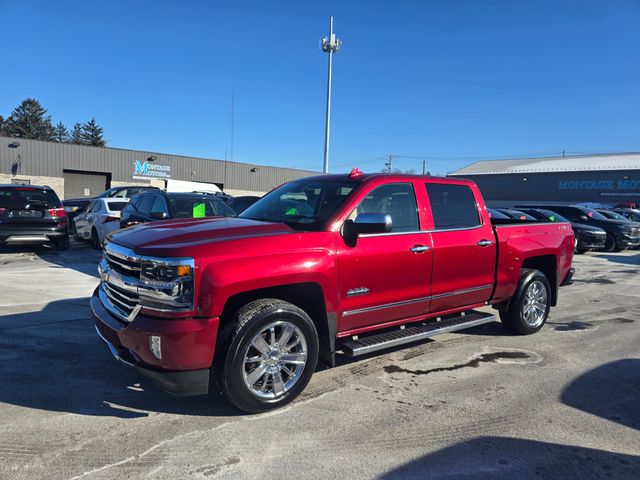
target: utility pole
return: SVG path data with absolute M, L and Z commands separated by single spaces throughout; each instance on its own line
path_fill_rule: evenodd
M 425 175 L 426 173 L 426 160 L 423 160 L 422 163 L 422 175 Z
M 230 160 L 233 161 L 234 138 L 234 95 L 232 92 L 231 97 L 231 117 L 230 148 Z
M 392 169 L 392 164 L 394 156 L 394 155 L 389 154 L 387 158 L 389 159 L 387 160 L 389 161 L 385 162 L 385 165 L 388 169 L 388 173 L 391 173 Z
M 323 172 L 328 174 L 329 164 L 329 150 L 330 128 L 330 114 L 331 92 L 332 70 L 332 59 L 333 53 L 338 51 L 341 46 L 341 41 L 337 39 L 333 31 L 333 15 L 330 18 L 330 33 L 329 37 L 324 37 L 321 42 L 321 47 L 324 52 L 328 53 L 329 57 L 328 62 L 327 97 L 326 110 L 325 140 L 324 145 L 324 155 Z

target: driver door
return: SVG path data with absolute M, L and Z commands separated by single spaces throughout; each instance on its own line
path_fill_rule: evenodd
M 381 213 L 391 215 L 393 228 L 387 233 L 360 235 L 353 245 L 348 245 L 340 236 L 338 250 L 338 271 L 340 294 L 340 309 L 339 331 L 347 331 L 426 314 L 429 309 L 430 283 L 432 264 L 431 234 L 421 231 L 413 182 L 395 182 L 373 187 L 347 218 L 354 219 L 361 213 Z

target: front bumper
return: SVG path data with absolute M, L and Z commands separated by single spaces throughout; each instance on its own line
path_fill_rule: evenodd
M 97 333 L 107 344 L 111 352 L 118 361 L 134 368 L 160 388 L 175 395 L 195 395 L 209 393 L 210 368 L 212 363 L 219 321 L 218 317 L 199 319 L 158 319 L 139 315 L 130 323 L 125 324 L 107 311 L 100 301 L 97 288 L 91 299 L 91 307 Z M 151 352 L 148 344 L 150 335 L 161 336 L 162 346 L 162 360 L 157 359 Z

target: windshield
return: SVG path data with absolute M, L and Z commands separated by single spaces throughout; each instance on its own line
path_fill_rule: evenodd
M 173 218 L 199 218 L 219 216 L 234 216 L 237 214 L 227 205 L 222 201 L 215 198 L 204 198 L 199 196 L 197 197 L 170 197 L 169 201 L 173 214 Z
M 619 213 L 611 211 L 603 211 L 602 214 L 607 217 L 612 219 L 621 220 L 627 220 L 627 218 L 622 215 L 619 214 Z
M 547 217 L 547 219 L 553 222 L 565 222 L 570 223 L 568 219 L 567 219 L 561 215 L 550 210 L 542 209 L 538 211 Z
M 589 217 L 599 220 L 607 220 L 607 218 L 598 212 L 594 210 L 587 208 L 583 208 L 582 211 Z
M 239 217 L 261 221 L 284 223 L 294 228 L 302 230 L 317 231 L 321 230 L 329 219 L 344 202 L 358 183 L 353 181 L 311 180 L 299 180 L 284 185 L 269 193 L 239 215 Z

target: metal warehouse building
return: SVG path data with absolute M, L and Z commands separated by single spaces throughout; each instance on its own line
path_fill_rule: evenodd
M 243 163 L 123 149 L 95 147 L 15 138 L 0 137 L 0 183 L 26 183 L 51 186 L 61 198 L 92 197 L 113 186 L 130 185 L 148 185 L 164 187 L 167 179 L 202 182 L 214 184 L 230 195 L 262 194 L 287 181 L 318 174 L 313 171 L 255 165 Z
M 448 175 L 471 179 L 477 183 L 490 206 L 506 206 L 522 203 L 575 203 L 588 202 L 614 204 L 623 203 L 640 203 L 640 153 L 623 153 L 619 154 L 607 154 L 504 160 L 479 161 Z

